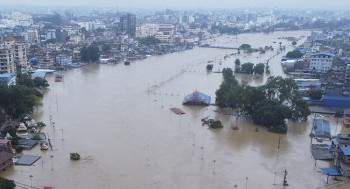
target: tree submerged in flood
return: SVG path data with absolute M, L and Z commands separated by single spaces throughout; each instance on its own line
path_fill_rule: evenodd
M 287 126 L 285 122 L 286 119 L 290 119 L 294 121 L 301 120 L 306 120 L 310 113 L 307 103 L 303 100 L 297 89 L 297 86 L 293 79 L 278 77 L 269 77 L 265 85 L 256 87 L 250 86 L 246 84 L 240 84 L 234 77 L 230 68 L 225 68 L 223 72 L 224 81 L 216 92 L 216 104 L 221 108 L 227 108 L 236 109 L 239 115 L 244 115 L 252 118 L 255 124 L 261 125 L 267 127 L 269 131 L 284 134 L 287 132 Z
M 73 160 L 80 160 L 80 155 L 77 153 L 70 153 L 70 159 Z

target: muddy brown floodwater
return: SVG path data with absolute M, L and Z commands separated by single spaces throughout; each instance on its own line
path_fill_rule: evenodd
M 220 36 L 211 41 L 212 45 L 237 47 L 244 43 L 251 44 L 254 48 L 273 45 L 276 51 L 263 54 L 254 53 L 250 55 L 242 54 L 224 59 L 224 56 L 237 51 L 196 47 L 192 50 L 144 59 L 132 62 L 129 67 L 122 64 L 112 65 L 91 65 L 64 72 L 64 82 L 55 83 L 53 75 L 46 77 L 51 85 L 43 100 L 43 106 L 35 110 L 34 117 L 47 123 L 51 113 L 55 126 L 47 126 L 42 130 L 49 135 L 53 144 L 53 151 L 42 151 L 37 147 L 23 153 L 43 156 L 32 166 L 15 166 L 0 174 L 7 178 L 30 185 L 29 175 L 33 175 L 32 183 L 34 187 L 53 186 L 58 189 L 74 188 L 79 189 L 107 188 L 132 189 L 170 189 L 189 188 L 193 189 L 234 188 L 234 184 L 239 188 L 282 188 L 283 172 L 286 168 L 289 188 L 308 189 L 326 185 L 325 179 L 319 171 L 319 167 L 330 166 L 329 162 L 318 161 L 316 167 L 310 151 L 310 139 L 308 135 L 311 128 L 311 121 L 296 123 L 289 123 L 288 135 L 280 135 L 267 132 L 265 128 L 259 127 L 259 132 L 255 132 L 256 126 L 249 119 L 241 118 L 237 120 L 233 116 L 216 113 L 216 106 L 202 107 L 182 106 L 183 96 L 197 89 L 211 96 L 214 103 L 215 93 L 222 81 L 222 75 L 218 73 L 207 73 L 205 68 L 208 61 L 213 61 L 215 71 L 234 66 L 234 60 L 238 57 L 242 63 L 247 62 L 260 63 L 274 56 L 281 41 L 287 47 L 287 51 L 293 48 L 290 42 L 277 38 L 308 36 L 310 31 L 294 31 L 292 32 L 277 32 L 270 34 L 244 34 L 237 36 Z M 224 125 L 224 129 L 210 130 L 201 124 L 200 119 L 206 116 L 221 120 Z M 280 54 L 270 60 L 271 74 L 285 76 L 282 71 L 280 60 L 283 54 Z M 251 77 L 236 75 L 239 80 L 244 80 L 253 85 L 262 85 L 268 77 Z M 331 117 L 324 117 L 332 122 L 332 134 L 347 131 Z M 181 108 L 187 113 L 179 116 L 170 111 L 171 106 Z M 81 160 L 72 162 L 69 157 L 70 152 L 78 152 L 81 156 Z M 163 85 L 152 92 L 147 91 L 155 85 Z M 280 149 L 278 149 L 279 136 L 281 138 Z M 237 126 L 239 130 L 232 130 L 232 126 Z M 299 44 L 307 38 L 300 39 Z M 350 188 L 349 184 L 342 188 Z

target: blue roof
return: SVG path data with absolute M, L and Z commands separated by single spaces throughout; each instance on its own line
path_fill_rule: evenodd
M 335 138 L 331 139 L 331 140 L 334 145 L 338 145 L 339 143 L 337 139 Z
M 317 56 L 321 55 L 330 56 L 335 56 L 333 53 L 322 52 L 316 53 L 315 53 L 310 56 Z
M 329 121 L 322 119 L 315 119 L 314 122 L 314 126 L 315 136 L 318 137 L 325 137 L 330 138 L 331 136 L 330 132 L 330 128 Z
M 331 106 L 348 107 L 350 107 L 350 97 L 344 96 L 332 96 L 324 95 L 322 100 L 323 100 L 324 105 Z
M 44 78 L 46 74 L 46 72 L 43 72 L 40 71 L 32 73 L 32 77 L 39 77 Z
M 199 103 L 203 103 L 209 105 L 211 100 L 211 97 L 201 92 L 196 92 L 186 95 L 184 99 L 184 103 L 189 103 L 193 102 L 195 104 Z
M 7 78 L 11 77 L 15 75 L 14 73 L 2 73 L 4 74 L 0 74 L 0 78 Z
M 350 156 L 350 147 L 340 147 L 342 151 L 345 156 Z
M 342 174 L 339 169 L 340 168 L 320 168 L 323 175 L 336 176 L 341 176 Z
M 321 82 L 316 82 L 310 81 L 308 82 L 303 82 L 297 83 L 297 86 L 300 87 L 308 87 L 313 86 L 317 87 L 321 86 Z

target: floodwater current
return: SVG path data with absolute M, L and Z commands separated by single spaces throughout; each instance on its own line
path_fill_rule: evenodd
M 127 67 L 123 64 L 111 65 L 103 65 L 93 64 L 64 72 L 64 82 L 54 82 L 54 75 L 47 75 L 50 87 L 43 99 L 43 106 L 37 109 L 34 114 L 35 120 L 43 120 L 47 125 L 42 131 L 48 134 L 53 145 L 53 150 L 41 151 L 38 146 L 23 153 L 42 156 L 33 166 L 15 166 L 1 173 L 5 177 L 30 186 L 29 174 L 33 176 L 32 181 L 34 187 L 52 186 L 58 189 L 83 189 L 106 188 L 133 189 L 192 189 L 235 188 L 265 189 L 274 188 L 286 188 L 282 185 L 284 170 L 288 171 L 287 179 L 289 184 L 288 188 L 307 189 L 326 186 L 326 178 L 321 175 L 319 168 L 331 166 L 331 162 L 317 161 L 316 167 L 310 151 L 310 134 L 312 119 L 306 122 L 288 123 L 289 129 L 288 134 L 284 135 L 270 133 L 264 128 L 254 125 L 251 120 L 244 118 L 236 120 L 235 116 L 217 112 L 217 107 L 191 107 L 182 105 L 183 97 L 197 89 L 211 96 L 214 103 L 215 93 L 222 81 L 222 74 L 213 72 L 219 71 L 226 67 L 234 68 L 234 61 L 237 57 L 243 62 L 260 63 L 270 59 L 271 75 L 284 75 L 279 61 L 285 52 L 274 57 L 279 47 L 279 42 L 286 46 L 286 51 L 293 49 L 290 42 L 279 37 L 299 37 L 298 45 L 302 43 L 311 31 L 292 31 L 290 32 L 276 32 L 269 34 L 244 34 L 236 36 L 220 36 L 207 41 L 215 46 L 224 46 L 237 47 L 246 42 L 254 48 L 273 46 L 275 50 L 264 54 L 254 53 L 250 55 L 242 53 L 224 58 L 238 50 L 203 48 L 197 47 L 191 50 L 134 61 Z M 201 118 L 208 116 L 221 120 L 225 128 L 215 130 L 211 130 L 201 124 Z M 263 85 L 268 76 L 261 77 L 236 75 L 237 80 L 243 80 L 252 85 Z M 324 117 L 332 122 L 332 134 L 348 132 L 330 116 Z M 184 110 L 187 114 L 177 115 L 170 111 L 170 107 L 178 107 Z M 71 152 L 77 152 L 82 156 L 80 161 L 71 161 L 69 157 Z M 207 61 L 213 61 L 214 67 L 211 73 L 206 72 Z M 350 188 L 349 184 L 337 188 Z M 49 124 L 50 114 L 54 124 Z M 239 130 L 232 130 L 236 125 Z M 336 182 L 330 178 L 330 183 Z

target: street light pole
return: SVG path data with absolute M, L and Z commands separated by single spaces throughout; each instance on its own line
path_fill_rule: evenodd
M 216 166 L 215 167 L 216 161 L 217 160 L 213 160 L 213 174 L 215 174 L 215 170 Z
M 50 156 L 51 160 L 52 169 L 50 170 L 54 170 L 53 165 L 53 157 L 55 156 L 52 155 Z
M 202 145 L 201 150 L 201 160 L 203 160 L 203 151 L 204 147 Z
M 274 171 L 274 184 L 272 185 L 275 185 L 275 181 L 277 173 L 278 172 Z
M 29 175 L 30 181 L 31 183 L 30 188 L 32 189 L 32 181 L 33 175 Z

